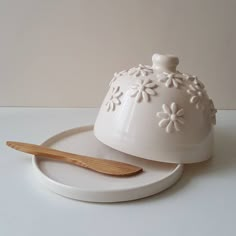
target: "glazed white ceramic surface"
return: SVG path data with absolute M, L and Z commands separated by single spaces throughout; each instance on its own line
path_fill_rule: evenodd
M 109 90 L 101 107 L 95 123 L 94 133 L 98 140 L 111 147 L 122 152 L 147 159 L 164 162 L 175 163 L 191 163 L 203 161 L 209 159 L 213 153 L 213 126 L 215 123 L 215 116 L 216 110 L 212 101 L 208 96 L 204 85 L 196 76 L 179 72 L 176 68 L 179 62 L 177 57 L 169 55 L 154 54 L 152 58 L 153 66 L 145 66 L 141 65 L 115 74 L 109 85 Z
M 65 131 L 50 138 L 42 144 L 42 145 L 79 154 L 122 161 L 143 167 L 144 172 L 136 176 L 124 177 L 114 177 L 100 174 L 89 170 L 65 163 L 37 157 L 33 157 L 33 163 L 34 169 L 41 182 L 52 191 L 63 196 L 83 201 L 102 202 L 116 202 L 133 200 L 146 197 L 157 193 L 173 185 L 181 176 L 183 169 L 183 165 L 161 163 L 134 157 L 124 153 L 115 150 L 103 144 L 96 139 L 93 134 L 93 126 L 85 126 Z

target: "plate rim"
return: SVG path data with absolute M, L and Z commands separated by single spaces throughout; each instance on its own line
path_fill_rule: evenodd
M 47 176 L 40 168 L 38 162 L 40 157 L 33 156 L 32 160 L 32 164 L 35 171 L 37 175 L 43 183 L 45 185 L 52 191 L 60 195 L 70 198 L 78 200 L 93 202 L 116 202 L 134 200 L 150 196 L 158 193 L 170 187 L 176 183 L 181 177 L 183 172 L 184 166 L 183 164 L 176 164 L 176 167 L 167 175 L 163 177 L 157 181 L 155 180 L 147 184 L 131 187 L 127 187 L 115 189 L 107 190 L 109 189 L 87 189 L 69 185 L 61 183 Z M 105 194 L 109 194 L 128 191 L 135 191 L 141 188 L 150 188 L 154 185 L 162 184 L 164 181 L 168 181 L 170 178 L 174 178 L 169 185 L 165 187 L 155 193 L 139 197 L 126 200 L 113 201 L 113 200 L 98 201 L 94 200 L 87 200 L 72 196 L 70 196 L 74 194 L 66 193 L 64 191 L 70 190 L 77 192 L 78 196 L 82 192 L 89 194 L 96 195 L 104 193 Z M 55 143 L 57 139 L 58 139 L 62 136 L 67 137 L 64 135 L 71 135 L 72 132 L 76 133 L 80 130 L 82 132 L 86 131 L 93 130 L 94 124 L 88 125 L 83 125 L 65 130 L 57 133 L 49 137 L 43 142 L 40 144 L 43 146 L 50 146 L 50 143 Z M 175 163 L 170 163 L 173 164 Z

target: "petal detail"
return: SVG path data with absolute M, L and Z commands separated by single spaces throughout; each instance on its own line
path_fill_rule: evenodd
M 135 101 L 137 102 L 141 102 L 143 100 L 148 102 L 149 100 L 150 102 L 150 96 L 153 96 L 157 94 L 155 93 L 157 92 L 153 91 L 152 87 L 156 87 L 157 85 L 157 84 L 152 82 L 149 78 L 145 78 L 143 79 L 141 78 L 136 81 L 136 84 L 131 86 L 131 89 L 127 90 L 129 91 L 128 93 L 131 97 L 135 97 Z M 150 86 L 150 87 L 147 86 L 151 85 Z
M 149 83 L 144 86 L 147 88 L 153 88 L 157 87 L 157 84 L 153 82 Z
M 166 87 L 171 87 L 172 85 L 172 79 L 169 78 L 166 82 L 166 84 L 165 82 Z
M 115 104 L 119 105 L 120 104 L 120 100 L 116 98 L 112 98 L 114 99 L 112 100 Z
M 195 96 L 193 96 L 192 98 L 191 96 L 190 102 L 193 103 L 197 103 L 199 101 L 199 97 Z
M 184 124 L 184 118 L 183 117 L 179 117 L 175 120 L 182 124 Z
M 175 120 L 174 125 L 176 131 L 180 131 L 181 129 L 180 125 L 179 124 L 177 120 L 176 122 Z
M 182 84 L 183 84 L 183 80 L 179 78 L 177 78 L 175 79 L 177 83 Z
M 108 103 L 106 104 L 107 108 L 107 111 L 110 111 L 110 103 Z
M 161 82 L 166 82 L 167 78 L 168 79 L 167 75 L 163 74 L 159 75 L 158 76 L 158 80 Z
M 157 115 L 160 119 L 161 118 L 168 119 L 169 117 L 169 115 L 167 113 L 163 112 L 158 112 Z
M 172 103 L 171 106 L 171 108 L 172 114 L 176 114 L 177 110 L 177 106 L 176 103 Z
M 177 73 L 173 76 L 177 79 L 183 80 L 181 79 L 183 79 L 183 75 L 181 73 Z
M 178 88 L 179 86 L 179 85 L 175 79 L 173 79 L 172 82 L 175 88 Z
M 191 95 L 195 95 L 195 93 L 192 93 L 194 92 L 188 89 L 187 92 L 187 93 Z
M 113 92 L 112 93 L 114 94 L 119 91 L 119 86 L 115 87 L 113 87 Z
M 172 121 L 170 121 L 166 128 L 167 133 L 170 133 L 174 131 L 174 122 Z
M 135 102 L 141 102 L 142 98 L 142 94 L 141 91 L 139 91 L 136 96 L 135 100 L 137 101 Z
M 115 97 L 120 97 L 123 93 L 120 91 L 119 91 L 115 93 L 114 96 Z
M 115 107 L 114 103 L 112 102 L 111 101 L 110 106 L 112 111 L 114 111 Z
M 137 84 L 135 84 L 130 87 L 133 89 L 137 89 L 138 85 L 137 87 Z
M 138 90 L 131 89 L 128 91 L 130 96 L 133 97 L 137 95 L 138 91 Z
M 156 95 L 156 92 L 153 90 L 149 88 L 147 88 L 146 87 L 145 92 L 151 95 Z
M 144 91 L 142 91 L 142 96 L 147 103 L 149 100 L 149 95 Z
M 111 92 L 109 100 L 107 101 L 105 105 L 106 105 L 108 113 L 110 111 L 114 111 L 116 107 L 116 105 L 120 105 L 121 103 L 120 99 L 118 98 L 124 93 L 120 91 L 120 87 L 118 85 L 117 87 L 113 87 L 111 88 Z
M 166 132 L 169 133 L 176 131 L 180 131 L 181 129 L 181 123 L 183 126 L 184 122 L 184 110 L 183 108 L 179 108 L 178 110 L 178 105 L 174 102 L 172 102 L 170 106 L 170 108 L 168 105 L 164 104 L 162 106 L 163 111 L 162 112 L 158 112 L 156 113 L 157 117 L 161 118 L 162 119 L 159 123 L 159 127 L 164 128 L 165 128 Z M 177 115 L 173 117 L 172 116 L 172 115 Z
M 146 78 L 144 79 L 142 84 L 145 85 L 149 83 L 150 81 L 150 79 L 148 78 Z
M 168 123 L 169 125 L 170 120 L 168 119 L 164 119 L 159 122 L 159 127 L 163 128 L 167 127 Z
M 176 115 L 179 116 L 183 116 L 184 115 L 184 111 L 181 107 L 181 109 L 177 111 Z
M 171 115 L 171 111 L 169 107 L 165 104 L 163 104 L 162 107 L 164 112 L 170 115 Z
M 193 85 L 189 85 L 190 89 L 194 91 L 196 91 L 196 89 Z

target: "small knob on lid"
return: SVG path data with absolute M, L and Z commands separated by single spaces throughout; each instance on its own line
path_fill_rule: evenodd
M 163 54 L 155 54 L 152 56 L 152 61 L 153 63 L 152 67 L 160 72 L 165 72 L 163 71 L 170 72 L 175 72 L 176 70 L 177 65 L 179 64 L 179 58 L 173 55 Z

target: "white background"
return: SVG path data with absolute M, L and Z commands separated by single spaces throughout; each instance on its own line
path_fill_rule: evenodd
M 236 83 L 235 75 L 236 61 L 236 26 L 236 0 L 230 0 L 125 0 L 118 1 L 102 0 L 98 1 L 72 0 L 0 0 L 0 106 L 43 106 L 80 107 L 99 106 L 107 90 L 109 82 L 114 72 L 135 66 L 139 63 L 151 64 L 151 57 L 154 52 L 170 53 L 178 55 L 181 61 L 180 69 L 197 75 L 205 84 L 218 109 L 231 109 L 236 108 L 236 95 L 235 91 Z

